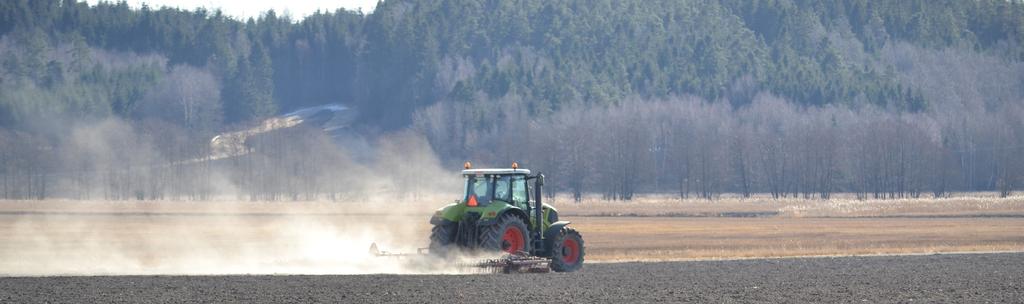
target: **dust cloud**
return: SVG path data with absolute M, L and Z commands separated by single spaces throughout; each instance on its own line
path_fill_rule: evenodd
M 202 162 L 187 161 L 209 149 L 186 137 L 190 135 L 160 133 L 160 126 L 141 126 L 115 120 L 80 126 L 65 135 L 50 158 L 42 159 L 57 169 L 46 176 L 45 192 L 15 200 L 0 200 L 0 276 L 113 275 L 322 274 L 371 274 L 462 273 L 470 271 L 448 261 L 419 257 L 379 257 L 367 251 L 373 242 L 389 252 L 415 253 L 417 248 L 428 247 L 430 228 L 428 220 L 434 210 L 457 199 L 462 186 L 456 168 L 444 168 L 424 138 L 411 132 L 378 135 L 371 139 L 350 136 L 344 140 L 328 138 L 315 129 L 294 128 L 254 139 L 255 152 L 236 157 L 205 157 Z M 454 258 L 467 262 L 478 257 Z
M 204 275 L 227 274 L 374 274 L 465 273 L 473 270 L 457 267 L 456 260 L 437 260 L 422 256 L 400 257 L 379 257 L 369 252 L 370 244 L 375 243 L 383 250 L 396 253 L 416 253 L 418 248 L 427 247 L 429 232 L 428 213 L 419 212 L 387 214 L 372 209 L 367 212 L 350 212 L 345 210 L 359 210 L 359 203 L 261 203 L 206 202 L 210 208 L 198 207 L 198 203 L 26 202 L 3 202 L 0 217 L 0 275 L 16 276 L 87 275 Z M 87 212 L 80 207 L 65 208 L 70 204 L 92 204 Z M 399 207 L 417 209 L 409 205 Z

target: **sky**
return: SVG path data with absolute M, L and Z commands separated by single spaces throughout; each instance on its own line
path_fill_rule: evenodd
M 287 10 L 294 19 L 299 19 L 313 13 L 318 9 L 329 11 L 333 11 L 340 7 L 351 10 L 361 9 L 365 13 L 371 12 L 376 5 L 378 0 L 261 0 L 223 0 L 219 1 L 211 0 L 124 0 L 132 7 L 139 8 L 144 3 L 154 8 L 158 8 L 162 6 L 174 7 L 191 10 L 200 7 L 211 9 L 220 8 L 226 15 L 236 17 L 243 20 L 252 17 L 258 17 L 262 12 L 272 9 L 280 15 Z M 119 0 L 84 0 L 91 5 L 102 1 L 115 2 Z

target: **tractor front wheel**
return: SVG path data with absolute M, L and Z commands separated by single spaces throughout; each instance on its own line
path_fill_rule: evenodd
M 479 237 L 479 247 L 484 250 L 495 251 L 502 251 L 507 253 L 530 252 L 531 245 L 530 242 L 529 231 L 525 223 L 517 216 L 511 214 L 507 214 L 503 216 L 493 225 L 482 227 Z
M 552 247 L 552 261 L 550 265 L 551 269 L 557 272 L 572 272 L 580 269 L 583 263 L 585 254 L 584 247 L 584 243 L 581 235 L 573 229 L 569 228 L 563 228 L 553 240 Z

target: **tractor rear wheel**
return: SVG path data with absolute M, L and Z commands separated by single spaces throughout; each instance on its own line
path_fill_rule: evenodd
M 580 269 L 583 263 L 585 254 L 584 247 L 584 243 L 581 235 L 576 230 L 569 228 L 563 228 L 558 235 L 554 237 L 552 244 L 552 261 L 550 265 L 551 269 L 557 272 L 572 272 Z
M 454 239 L 457 225 L 448 223 L 446 224 L 438 224 L 433 227 L 430 238 L 429 253 L 436 256 L 445 257 L 454 246 Z
M 502 251 L 507 253 L 530 252 L 531 245 L 529 231 L 523 220 L 516 216 L 511 214 L 507 214 L 499 218 L 495 224 L 489 226 L 481 227 L 479 238 L 479 247 L 484 250 L 493 251 Z

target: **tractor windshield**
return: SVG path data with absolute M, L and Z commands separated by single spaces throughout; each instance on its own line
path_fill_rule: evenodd
M 498 200 L 507 202 L 511 202 L 511 189 L 512 177 L 507 175 L 484 175 L 482 176 L 467 176 L 466 193 L 465 201 L 469 201 L 471 198 L 476 200 L 477 203 L 485 205 L 489 203 L 493 200 Z
M 472 197 L 480 204 L 486 204 L 490 202 L 491 192 L 491 176 L 467 176 L 466 193 L 465 201 L 469 201 Z
M 500 201 L 508 203 L 512 203 L 514 199 L 518 199 L 518 196 L 513 196 L 512 191 L 512 183 L 514 178 L 510 175 L 466 175 L 466 195 L 465 202 L 472 200 L 476 200 L 476 204 L 486 205 L 493 201 Z

